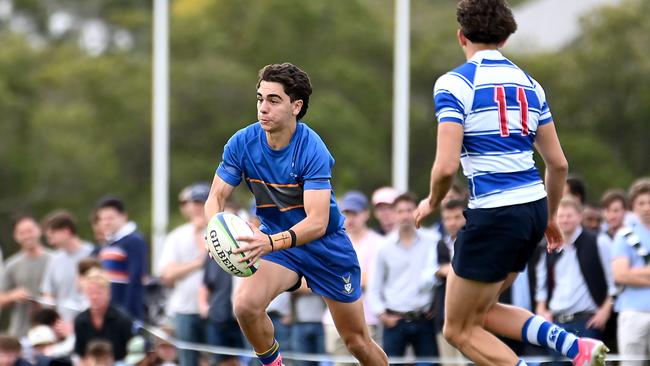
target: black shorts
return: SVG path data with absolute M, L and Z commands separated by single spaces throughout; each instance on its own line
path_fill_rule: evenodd
M 459 231 L 455 244 L 452 266 L 456 274 L 462 278 L 491 283 L 504 280 L 509 273 L 523 271 L 530 257 L 543 236 L 547 225 L 548 215 L 546 198 L 533 202 L 495 208 L 469 209 L 465 210 L 466 225 Z

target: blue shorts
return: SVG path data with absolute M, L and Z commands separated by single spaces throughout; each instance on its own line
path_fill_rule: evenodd
M 315 293 L 339 302 L 354 302 L 361 297 L 360 268 L 356 253 L 349 238 L 343 229 L 327 234 L 318 240 L 292 248 L 269 253 L 263 259 L 279 264 L 295 272 L 306 279 L 308 287 Z
M 459 232 L 455 243 L 452 264 L 455 273 L 462 278 L 491 283 L 504 280 L 509 273 L 523 271 L 528 260 L 543 237 L 547 225 L 548 215 L 546 198 L 533 202 L 495 208 L 473 209 L 466 209 L 464 213 L 466 224 Z

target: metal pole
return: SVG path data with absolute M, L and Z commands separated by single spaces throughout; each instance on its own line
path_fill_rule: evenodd
M 392 185 L 401 192 L 408 191 L 409 155 L 409 74 L 410 59 L 409 55 L 410 51 L 410 0 L 396 0 L 395 5 L 395 35 L 394 58 L 394 90 L 393 113 L 393 149 L 392 172 Z
M 153 110 L 152 133 L 152 252 L 152 268 L 156 269 L 158 260 L 165 238 L 168 221 L 169 162 L 169 73 L 168 69 L 169 47 L 169 0 L 154 0 L 153 45 Z

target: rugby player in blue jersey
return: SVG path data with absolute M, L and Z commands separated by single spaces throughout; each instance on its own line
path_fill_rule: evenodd
M 607 349 L 601 341 L 579 338 L 543 318 L 523 309 L 497 303 L 498 295 L 511 285 L 518 273 L 522 271 L 536 246 L 546 233 L 549 251 L 561 247 L 563 239 L 555 219 L 568 168 L 542 88 L 537 82 L 500 53 L 499 49 L 516 29 L 516 23 L 505 0 L 461 0 L 457 6 L 457 19 L 460 25 L 457 37 L 467 59 L 466 63 L 440 77 L 434 88 L 434 99 L 438 124 L 436 156 L 432 169 L 430 195 L 420 203 L 416 216 L 418 224 L 438 207 L 450 186 L 461 162 L 470 193 L 469 209 L 465 213 L 467 221 L 457 237 L 451 271 L 448 275 L 443 334 L 448 341 L 478 365 L 501 366 L 526 365 L 521 359 L 493 334 L 552 348 L 572 359 L 575 365 L 603 365 Z M 541 179 L 532 157 L 535 146 L 546 164 L 545 184 Z
M 257 86 L 257 121 L 234 134 L 225 146 L 222 161 L 217 169 L 204 211 L 208 218 L 223 210 L 227 199 L 243 179 L 255 197 L 257 215 L 261 222 L 260 228 L 253 228 L 254 236 L 238 238 L 248 243 L 235 252 L 246 253 L 245 260 L 251 263 L 261 260 L 261 265 L 255 274 L 242 280 L 235 295 L 234 312 L 241 327 L 263 365 L 281 366 L 282 360 L 271 320 L 265 310 L 272 299 L 282 292 L 298 288 L 303 278 L 314 293 L 321 295 L 329 307 L 336 326 L 349 351 L 364 365 L 387 365 L 387 357 L 380 347 L 371 339 L 365 322 L 361 295 L 360 270 L 355 251 L 343 228 L 344 219 L 337 206 L 330 182 L 334 160 L 320 137 L 302 121 L 307 111 L 312 88 L 307 74 L 291 63 L 267 65 L 260 71 Z

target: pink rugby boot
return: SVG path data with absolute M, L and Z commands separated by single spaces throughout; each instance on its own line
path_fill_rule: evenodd
M 578 366 L 604 366 L 606 355 L 609 350 L 603 342 L 595 339 L 587 338 L 578 338 L 578 354 L 573 360 L 573 365 Z

